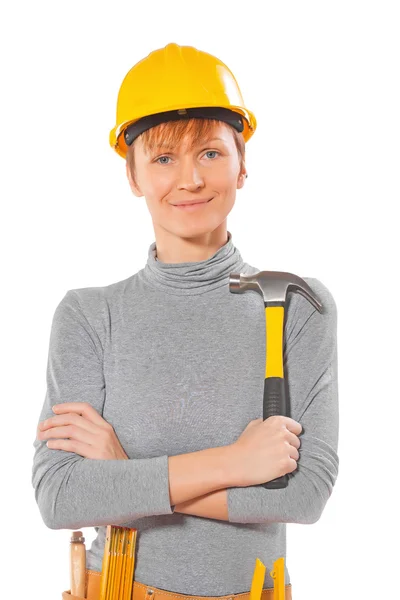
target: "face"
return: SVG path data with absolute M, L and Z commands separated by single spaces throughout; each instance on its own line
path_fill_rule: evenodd
M 217 138 L 197 144 L 193 149 L 189 151 L 189 141 L 187 137 L 182 140 L 181 146 L 170 151 L 163 152 L 163 148 L 155 149 L 153 153 L 146 155 L 139 136 L 134 143 L 135 168 L 136 185 L 133 181 L 127 167 L 127 175 L 133 194 L 138 197 L 144 196 L 156 230 L 163 229 L 179 237 L 192 237 L 213 231 L 224 223 L 234 204 L 237 190 L 243 187 L 246 173 L 246 169 L 240 170 L 241 165 L 233 134 L 228 125 L 221 123 L 215 127 L 212 138 Z M 196 199 L 206 199 L 211 201 L 189 210 L 178 208 L 173 204 Z

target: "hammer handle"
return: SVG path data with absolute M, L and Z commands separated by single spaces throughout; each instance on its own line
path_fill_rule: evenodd
M 263 409 L 263 420 L 276 415 L 282 415 L 287 416 L 287 408 L 285 386 L 284 378 L 280 377 L 266 377 L 264 384 Z M 267 489 L 279 489 L 286 488 L 288 484 L 288 476 L 286 473 L 285 475 L 270 481 L 261 484 L 260 485 Z

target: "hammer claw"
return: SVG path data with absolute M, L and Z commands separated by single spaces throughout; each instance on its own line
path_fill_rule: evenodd
M 300 293 L 304 297 L 321 313 L 323 308 L 321 303 L 305 280 L 294 274 L 288 272 L 270 271 L 259 271 L 253 274 L 230 273 L 229 288 L 232 293 L 242 293 L 248 290 L 253 290 L 259 293 L 263 296 L 265 306 L 268 305 L 284 305 L 287 298 L 287 293 L 292 291 Z

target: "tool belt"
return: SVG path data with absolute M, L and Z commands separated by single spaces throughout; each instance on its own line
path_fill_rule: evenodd
M 142 584 L 134 579 L 131 599 L 134 600 L 250 600 L 250 591 L 247 592 L 222 596 L 197 596 L 181 594 L 164 590 L 153 586 Z M 100 596 L 100 588 L 101 572 L 86 569 L 86 600 L 99 600 Z M 274 600 L 274 592 L 273 588 L 263 588 L 260 600 Z M 62 600 L 83 600 L 83 597 L 71 595 L 70 590 L 62 591 Z M 285 586 L 285 600 L 292 600 L 292 587 L 290 583 Z
M 215 600 L 291 600 L 291 584 L 285 585 L 284 572 L 284 558 L 280 557 L 274 562 L 273 569 L 270 574 L 274 581 L 274 588 L 263 588 L 266 568 L 260 559 L 256 558 L 251 588 L 248 592 L 218 596 L 195 596 L 166 590 L 137 581 L 135 577 L 135 552 L 138 529 L 112 525 L 108 525 L 106 535 L 101 572 L 94 571 L 86 568 L 86 552 L 84 544 L 84 538 L 81 531 L 74 532 L 71 541 L 71 589 L 62 593 L 62 600 Z

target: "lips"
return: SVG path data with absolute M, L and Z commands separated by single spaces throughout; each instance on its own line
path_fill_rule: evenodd
M 212 200 L 210 199 L 206 199 L 202 200 L 195 200 L 187 202 L 181 203 L 173 204 L 173 206 L 190 206 L 194 204 L 203 204 L 208 202 Z

